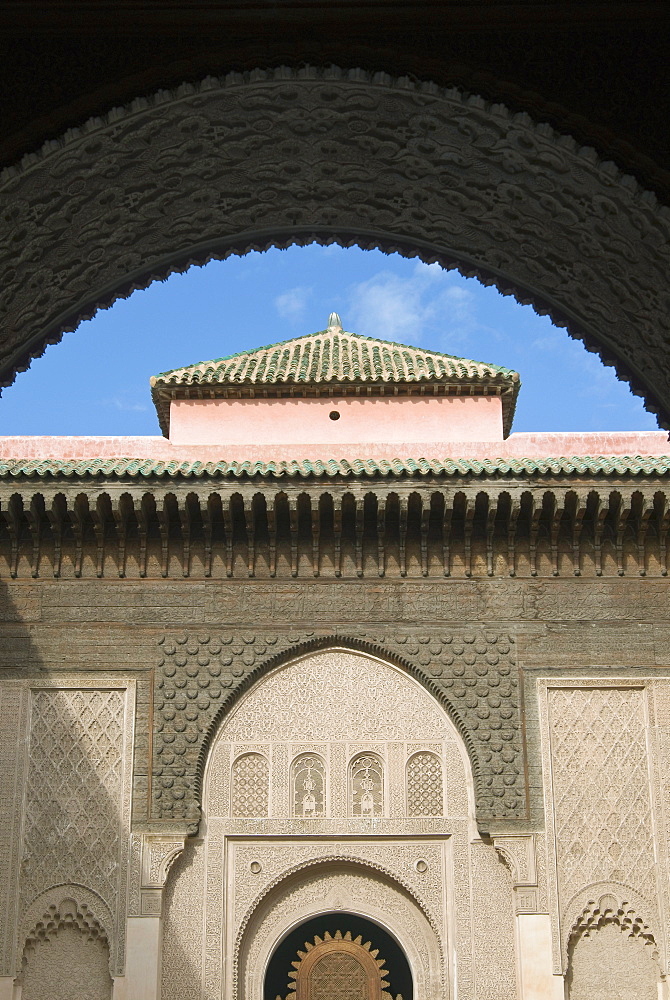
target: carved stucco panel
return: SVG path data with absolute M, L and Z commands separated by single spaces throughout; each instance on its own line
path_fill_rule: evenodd
M 0 688 L 0 977 L 13 975 L 16 963 L 16 937 L 15 930 L 18 918 L 18 907 L 21 836 L 23 817 L 23 793 L 28 763 L 27 744 L 21 736 L 28 731 L 30 697 L 27 688 L 16 684 L 4 683 Z
M 655 818 L 653 813 L 644 678 L 636 685 L 616 680 L 539 682 L 545 800 L 547 819 L 547 875 L 553 927 L 555 972 L 564 971 L 570 934 L 591 894 L 609 892 L 622 901 L 634 899 L 639 915 L 653 927 L 657 944 L 662 945 L 659 921 L 657 873 L 655 863 Z
M 211 827 L 207 840 L 205 865 L 206 870 L 204 918 L 205 922 L 204 935 L 204 981 L 203 1000 L 219 1000 L 223 978 L 224 940 L 224 914 L 223 910 L 224 888 L 224 838 L 221 824 L 214 822 Z
M 258 901 L 267 891 L 289 872 L 307 868 L 319 859 L 346 858 L 369 865 L 392 876 L 412 893 L 424 909 L 439 936 L 444 936 L 445 889 L 448 877 L 445 867 L 443 844 L 422 840 L 412 843 L 375 842 L 372 838 L 369 842 L 344 840 L 335 844 L 326 840 L 320 842 L 298 843 L 275 841 L 268 846 L 257 844 L 237 844 L 231 847 L 231 862 L 235 887 L 234 898 L 234 916 L 236 936 L 249 920 Z M 250 878 L 259 864 L 260 866 L 255 878 Z
M 14 353 L 23 362 L 29 341 L 34 352 L 120 293 L 195 261 L 277 242 L 357 238 L 361 245 L 403 249 L 480 275 L 549 311 L 619 360 L 623 370 L 646 383 L 650 398 L 667 400 L 670 367 L 663 345 L 667 332 L 670 213 L 632 179 L 549 126 L 457 90 L 354 70 L 280 69 L 212 78 L 137 100 L 68 133 L 3 173 L 0 194 L 1 241 L 5 247 L 2 329 L 8 331 L 3 353 L 10 369 Z
M 514 904 L 510 874 L 500 863 L 491 848 L 481 842 L 475 842 L 470 847 L 470 860 L 473 897 L 475 901 L 472 912 L 472 949 L 474 961 L 475 996 L 480 1000 L 517 1000 L 517 989 Z
M 205 891 L 204 848 L 202 844 L 189 841 L 170 872 L 165 892 L 164 911 L 162 973 L 162 995 L 165 1000 L 201 1000 L 201 984 L 203 980 L 204 951 L 203 904 Z
M 87 677 L 40 680 L 39 687 L 28 681 L 7 682 L 7 687 L 17 686 L 27 692 L 30 708 L 30 721 L 26 720 L 26 731 L 30 731 L 29 761 L 27 771 L 23 825 L 20 899 L 21 919 L 14 924 L 17 950 L 22 949 L 22 935 L 30 933 L 28 914 L 40 907 L 43 894 L 67 885 L 80 887 L 72 893 L 75 901 L 91 893 L 92 911 L 103 926 L 110 944 L 112 974 L 122 974 L 125 962 L 125 929 L 129 850 L 135 690 L 135 680 L 101 674 L 92 681 Z M 54 851 L 52 846 L 55 838 L 65 849 Z
M 21 995 L 24 1000 L 43 1000 L 46 996 L 51 1000 L 70 1000 L 74 995 L 80 1000 L 112 1000 L 113 984 L 109 969 L 109 951 L 106 939 L 93 937 L 87 929 L 82 929 L 75 922 L 59 926 L 57 934 L 35 941 L 26 953 L 21 984 Z
M 670 836 L 670 679 L 653 679 L 647 682 L 649 728 L 649 744 L 651 756 L 652 796 L 654 811 L 655 847 L 658 859 L 658 902 L 661 927 L 667 927 L 670 910 L 670 856 L 669 852 Z M 663 941 L 656 941 L 661 953 L 662 967 L 670 973 L 670 951 L 667 935 Z

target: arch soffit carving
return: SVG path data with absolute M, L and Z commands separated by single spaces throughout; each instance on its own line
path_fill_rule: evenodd
M 648 408 L 670 422 L 670 360 L 665 349 L 670 299 L 667 277 L 670 211 L 610 162 L 527 116 L 456 90 L 355 70 L 307 68 L 295 71 L 284 68 L 211 78 L 141 99 L 67 132 L 0 176 L 3 240 L 6 244 L 3 328 L 11 332 L 0 362 L 9 379 L 64 333 L 114 300 L 188 265 L 255 249 L 316 241 L 395 250 L 471 274 L 547 314 L 583 341 L 644 397 Z
M 197 761 L 195 783 L 195 795 L 202 808 L 202 800 L 206 777 L 206 770 L 220 730 L 224 722 L 239 702 L 257 682 L 272 671 L 315 653 L 338 651 L 363 655 L 399 669 L 421 685 L 443 710 L 465 747 L 474 785 L 475 799 L 478 795 L 482 772 L 472 736 L 449 700 L 433 679 L 414 664 L 379 645 L 347 636 L 333 635 L 314 638 L 297 644 L 291 648 L 269 657 L 247 675 L 239 686 L 220 707 L 203 739 Z

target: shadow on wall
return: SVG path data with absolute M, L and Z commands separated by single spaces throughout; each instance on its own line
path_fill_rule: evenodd
M 130 815 L 131 705 L 126 686 L 127 672 L 117 680 L 110 670 L 100 670 L 99 678 L 81 666 L 83 638 L 75 629 L 49 627 L 43 601 L 45 584 L 11 582 L 6 578 L 0 585 L 0 633 L 3 637 L 0 665 L 0 751 L 6 766 L 0 773 L 0 793 L 10 821 L 0 824 L 0 852 L 10 863 L 0 867 L 0 974 L 8 985 L 15 976 L 24 1000 L 111 1000 L 114 977 L 122 974 L 125 954 L 125 921 Z
M 566 994 L 569 1000 L 654 1000 L 659 1000 L 659 968 L 656 959 L 654 943 L 621 927 L 618 921 L 612 919 L 601 923 L 596 929 L 575 938 L 570 944 L 568 972 L 566 978 Z

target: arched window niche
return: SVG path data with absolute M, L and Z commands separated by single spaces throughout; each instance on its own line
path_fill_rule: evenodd
M 385 809 L 385 798 L 384 761 L 376 754 L 365 751 L 356 755 L 351 761 L 349 767 L 349 811 L 351 816 L 363 818 L 375 817 L 384 815 Z
M 326 816 L 326 767 L 323 758 L 319 755 L 312 753 L 302 753 L 293 761 L 291 779 L 292 815 L 298 818 L 311 819 Z

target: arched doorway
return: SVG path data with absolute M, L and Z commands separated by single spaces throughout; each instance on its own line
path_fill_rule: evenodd
M 305 922 L 290 932 L 278 946 L 270 960 L 265 977 L 264 1000 L 296 996 L 296 1000 L 341 999 L 351 996 L 357 999 L 401 996 L 403 1000 L 413 1000 L 412 974 L 405 953 L 392 936 L 380 925 L 353 913 L 342 911 L 322 914 Z

